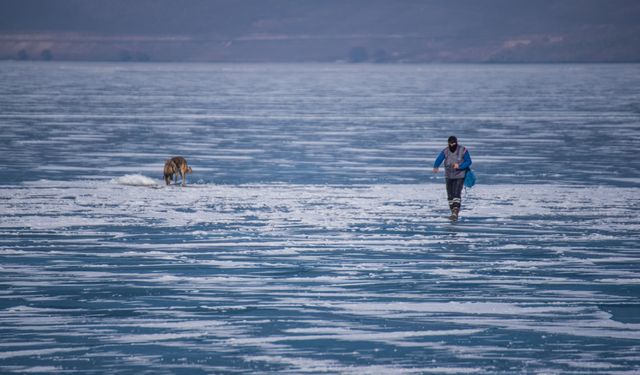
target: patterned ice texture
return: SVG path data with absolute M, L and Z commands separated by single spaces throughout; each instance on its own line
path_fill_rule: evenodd
M 640 65 L 237 65 L 1 62 L 0 73 L 0 373 L 103 374 L 638 374 L 640 363 Z M 479 182 L 464 193 L 460 222 L 449 223 L 443 175 L 431 173 L 433 161 L 452 133 L 470 150 Z M 163 161 L 176 154 L 186 157 L 193 169 L 186 187 L 163 184 Z

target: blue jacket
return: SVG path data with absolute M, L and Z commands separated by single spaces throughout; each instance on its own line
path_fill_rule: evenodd
M 469 153 L 467 149 L 466 148 L 463 157 L 463 163 L 459 166 L 458 170 L 463 170 L 468 168 L 472 165 L 472 161 Z M 438 155 L 434 163 L 434 168 L 439 168 L 442 163 L 445 159 L 445 155 L 444 150 Z

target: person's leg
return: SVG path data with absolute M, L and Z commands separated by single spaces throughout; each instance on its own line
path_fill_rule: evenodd
M 456 180 L 450 179 L 446 179 L 446 183 L 447 197 L 450 210 L 453 211 L 454 205 L 453 207 L 453 202 L 455 189 L 454 184 Z
M 462 190 L 464 186 L 464 179 L 454 179 L 452 185 L 452 200 L 451 198 L 452 206 L 452 216 L 455 216 L 454 219 L 457 219 L 461 206 L 461 198 Z

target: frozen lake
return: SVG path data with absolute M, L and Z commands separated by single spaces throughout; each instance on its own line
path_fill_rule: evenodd
M 135 374 L 283 373 L 452 374 L 637 374 L 640 370 L 640 163 L 635 155 L 640 149 L 640 65 L 253 65 L 33 63 L 0 62 L 0 237 L 0 373 Z M 452 133 L 470 150 L 479 185 L 463 193 L 461 221 L 450 224 L 442 174 L 434 176 L 430 166 Z M 161 173 L 165 158 L 183 154 L 193 168 L 188 187 L 164 186 Z

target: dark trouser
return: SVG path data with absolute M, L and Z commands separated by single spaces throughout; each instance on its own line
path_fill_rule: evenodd
M 460 210 L 461 204 L 461 195 L 464 184 L 464 178 L 460 178 L 458 179 L 446 179 L 446 187 L 449 206 L 451 210 L 456 209 Z

